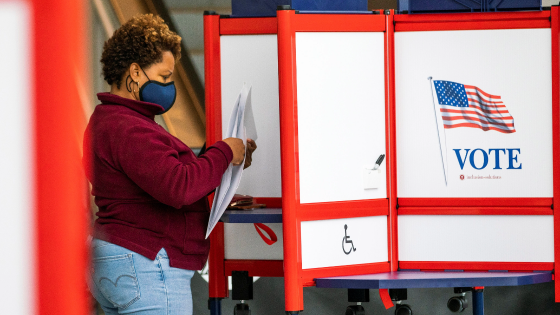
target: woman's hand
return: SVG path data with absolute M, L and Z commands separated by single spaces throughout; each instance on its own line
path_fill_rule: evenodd
M 244 169 L 248 168 L 251 164 L 252 160 L 252 154 L 257 148 L 257 146 L 254 140 L 250 139 L 247 139 L 246 158 L 245 157 Z
M 222 140 L 223 141 L 229 145 L 233 153 L 233 157 L 232 161 L 233 165 L 240 165 L 243 161 L 245 154 L 245 147 L 242 140 L 238 138 L 234 138 L 233 137 Z

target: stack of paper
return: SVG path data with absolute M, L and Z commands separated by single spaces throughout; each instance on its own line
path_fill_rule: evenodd
M 237 99 L 232 111 L 227 132 L 225 138 L 233 137 L 242 139 L 245 146 L 247 145 L 247 137 L 253 140 L 257 139 L 256 127 L 251 104 L 251 88 L 244 85 Z M 207 230 L 206 237 L 207 238 L 223 214 L 235 194 L 241 180 L 244 166 L 244 161 L 238 166 L 229 165 L 222 178 L 220 185 L 216 189 L 215 193 Z

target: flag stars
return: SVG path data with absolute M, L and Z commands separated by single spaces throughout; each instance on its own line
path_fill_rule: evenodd
M 434 81 L 434 84 L 438 100 L 441 105 L 447 105 L 459 107 L 468 107 L 468 99 L 463 85 L 458 83 L 447 81 L 441 81 L 437 80 L 439 81 Z

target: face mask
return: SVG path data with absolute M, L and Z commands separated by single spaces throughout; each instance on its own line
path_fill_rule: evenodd
M 157 81 L 151 80 L 149 78 L 142 68 L 141 68 L 144 73 L 149 81 L 142 86 L 139 91 L 140 100 L 146 102 L 154 103 L 162 106 L 164 110 L 157 114 L 162 114 L 168 111 L 173 105 L 175 101 L 176 97 L 176 88 L 173 81 L 168 83 L 162 83 Z

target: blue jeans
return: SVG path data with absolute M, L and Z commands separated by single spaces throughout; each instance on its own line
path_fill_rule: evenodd
M 154 261 L 132 251 L 114 244 L 93 238 L 91 245 L 92 251 L 92 264 L 87 277 L 89 289 L 104 311 L 106 315 L 127 314 L 156 315 L 192 315 L 193 309 L 191 288 L 190 283 L 195 271 L 170 267 L 169 260 L 165 249 L 161 249 Z

